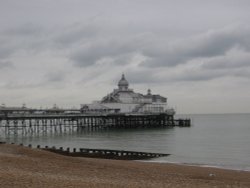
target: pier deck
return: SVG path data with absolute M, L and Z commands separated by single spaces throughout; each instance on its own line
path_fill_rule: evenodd
M 82 130 L 86 129 L 90 130 L 103 129 L 109 129 L 113 128 L 117 129 L 126 128 L 132 128 L 155 127 L 160 127 L 181 126 L 183 127 L 192 125 L 190 119 L 174 119 L 174 115 L 160 114 L 9 114 L 5 115 L 0 115 L 0 129 L 3 129 L 5 133 L 9 134 L 14 133 L 14 134 L 23 133 L 23 134 L 28 133 L 51 132 L 55 132 L 71 130 Z

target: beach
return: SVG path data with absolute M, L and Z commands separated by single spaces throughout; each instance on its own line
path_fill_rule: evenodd
M 174 164 L 145 162 L 112 160 L 69 157 L 37 149 L 33 149 L 21 146 L 5 144 L 0 144 L 0 187 L 6 188 L 11 187 L 78 187 L 91 187 L 95 188 L 116 187 L 187 187 L 250 187 L 250 172 L 233 170 L 228 170 L 215 168 L 192 166 Z

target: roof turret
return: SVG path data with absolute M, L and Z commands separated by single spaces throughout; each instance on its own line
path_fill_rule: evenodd
M 122 78 L 121 79 L 118 83 L 118 86 L 120 90 L 127 90 L 129 85 L 128 81 L 126 79 L 124 74 L 122 74 Z

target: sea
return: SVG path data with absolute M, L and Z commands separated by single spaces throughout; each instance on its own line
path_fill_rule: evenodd
M 113 149 L 122 150 L 163 153 L 170 154 L 169 156 L 152 159 L 143 162 L 171 163 L 175 163 L 208 167 L 214 167 L 250 171 L 250 114 L 204 114 L 194 115 L 190 114 L 188 115 L 176 115 L 176 118 L 189 118 L 193 121 L 191 127 L 152 128 L 136 129 L 86 131 L 78 132 L 75 131 L 71 132 L 39 134 L 33 135 L 29 134 L 23 135 L 4 135 L 3 131 L 0 133 L 1 139 L 9 143 L 14 143 L 18 144 L 22 143 L 25 145 L 32 144 L 33 146 L 40 145 L 43 147 L 48 146 L 79 148 Z

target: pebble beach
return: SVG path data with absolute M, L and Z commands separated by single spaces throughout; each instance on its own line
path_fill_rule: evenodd
M 128 161 L 101 159 L 71 157 L 63 156 L 43 150 L 27 148 L 22 146 L 4 144 L 0 144 L 0 188 L 27 187 L 61 187 L 91 187 L 95 188 L 126 187 L 155 187 L 159 188 L 164 187 L 250 187 L 250 172 L 245 171 L 229 170 L 215 168 L 190 166 L 174 164 L 168 164 L 132 161 Z

